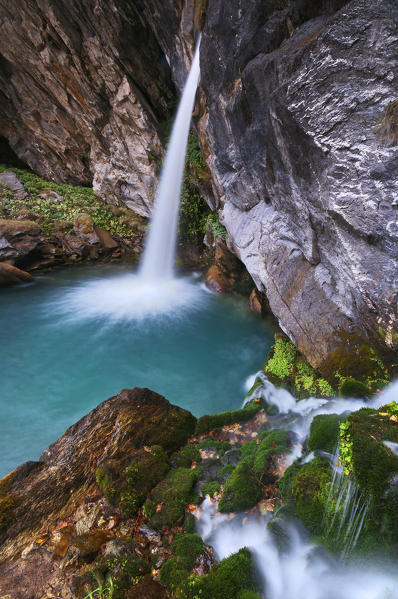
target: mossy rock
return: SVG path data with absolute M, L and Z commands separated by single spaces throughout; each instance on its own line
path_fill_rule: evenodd
M 263 370 L 271 382 L 277 386 L 281 386 L 290 391 L 298 400 L 312 396 L 323 397 L 330 397 L 335 395 L 335 391 L 328 381 L 321 376 L 319 372 L 314 369 L 300 353 L 291 341 L 284 334 L 277 334 L 275 337 L 275 343 L 271 349 L 266 363 Z
M 243 548 L 239 552 L 234 554 L 218 563 L 213 566 L 209 573 L 195 580 L 191 579 L 191 592 L 193 597 L 197 596 L 203 599 L 230 599 L 239 597 L 243 591 L 257 591 L 254 574 L 253 561 L 249 549 Z
M 198 534 L 185 534 L 177 537 L 171 546 L 171 550 L 175 555 L 162 565 L 160 572 L 160 580 L 168 589 L 172 591 L 175 596 L 183 596 L 188 589 L 188 580 L 190 573 L 194 567 L 197 559 L 204 552 L 204 544 L 201 538 Z
M 340 455 L 347 474 L 352 474 L 360 489 L 370 494 L 375 498 L 379 498 L 386 489 L 392 474 L 398 471 L 398 456 L 395 455 L 384 445 L 383 441 L 398 442 L 398 405 L 393 403 L 376 410 L 365 408 L 351 414 L 347 418 L 340 426 L 340 438 L 339 443 Z
M 252 468 L 245 461 L 241 461 L 236 467 L 231 475 L 227 480 L 224 486 L 222 496 L 218 507 L 219 511 L 224 513 L 233 512 L 239 512 L 248 510 L 255 506 L 261 497 L 261 485 L 258 479 L 255 475 Z
M 218 429 L 224 426 L 247 421 L 253 418 L 262 407 L 262 404 L 258 402 L 249 402 L 244 408 L 212 415 L 204 415 L 198 419 L 195 432 L 196 435 L 201 435 L 212 430 Z
M 266 431 L 261 435 L 260 433 L 259 438 L 263 437 L 259 445 L 256 446 L 253 462 L 253 469 L 255 474 L 263 484 L 268 484 L 275 481 L 274 476 L 270 470 L 273 458 L 279 455 L 287 454 L 289 450 L 289 440 L 288 433 L 284 430 L 276 430 Z
M 165 475 L 169 468 L 169 461 L 164 449 L 160 446 L 154 446 L 146 449 L 142 448 L 136 451 L 128 467 L 127 466 L 121 476 L 117 475 L 112 467 L 114 462 L 110 460 L 101 463 L 96 470 L 96 481 L 104 495 L 110 502 L 118 504 L 121 510 L 129 517 L 134 516 L 145 501 L 148 493 Z
M 295 510 L 296 514 L 311 533 L 317 535 L 321 535 L 323 531 L 323 525 L 324 515 L 329 493 L 331 478 L 331 470 L 329 464 L 320 458 L 316 458 L 309 463 L 303 465 L 297 469 L 290 483 L 291 494 L 294 502 Z
M 199 450 L 197 446 L 193 443 L 189 443 L 178 452 L 179 453 L 174 453 L 171 458 L 173 465 L 180 467 L 190 467 L 193 462 L 200 462 L 202 458 Z
M 329 357 L 327 361 L 322 364 L 320 368 L 325 377 L 330 381 L 332 385 L 338 387 L 341 395 L 359 396 L 350 394 L 352 393 L 362 394 L 361 397 L 372 394 L 381 389 L 390 382 L 390 376 L 387 368 L 377 350 L 354 334 L 340 333 L 340 345 Z M 363 387 L 359 388 L 358 383 L 362 383 Z
M 183 517 L 186 507 L 192 500 L 196 499 L 193 489 L 197 478 L 197 471 L 186 468 L 178 468 L 169 472 L 165 479 L 158 483 L 153 490 L 151 500 L 145 504 L 147 513 L 151 514 L 149 522 L 151 527 L 160 530 L 165 527 L 170 527 L 177 523 Z M 153 512 L 153 505 L 161 505 L 161 510 Z
M 339 387 L 339 393 L 342 397 L 361 398 L 367 398 L 371 396 L 372 392 L 366 384 L 353 378 L 352 376 L 347 378 L 343 379 Z
M 203 496 L 207 496 L 208 494 L 211 498 L 212 497 L 219 492 L 220 488 L 220 482 L 216 481 L 212 481 L 205 483 L 202 488 L 202 492 Z
M 313 418 L 310 428 L 309 436 L 307 444 L 310 451 L 322 450 L 333 454 L 337 446 L 339 438 L 339 427 L 342 417 L 336 414 L 319 414 Z

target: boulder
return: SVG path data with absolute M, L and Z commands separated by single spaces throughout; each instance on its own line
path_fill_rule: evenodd
M 11 171 L 9 172 L 0 173 L 0 183 L 6 186 L 13 194 L 18 200 L 24 200 L 30 197 L 28 193 L 25 189 L 23 185 L 14 172 Z
M 0 219 L 0 261 L 12 261 L 17 264 L 23 264 L 37 248 L 43 240 L 41 233 L 41 227 L 35 222 L 27 220 L 10 220 Z
M 7 263 L 0 263 L 0 286 L 8 286 L 21 284 L 34 281 L 33 277 L 28 273 L 22 270 Z
M 32 599 L 42 599 L 49 584 L 58 598 L 66 599 L 70 597 L 70 587 L 80 584 L 78 578 L 87 571 L 87 563 L 91 563 L 115 539 L 130 560 L 137 560 L 138 574 L 148 540 L 139 548 L 130 542 L 135 522 L 122 516 L 120 510 L 104 498 L 96 479 L 98 465 L 105 462 L 113 465 L 113 482 L 117 483 L 116 477 L 123 477 L 132 459 L 140 455 L 147 457 L 150 446 L 155 453 L 170 453 L 179 448 L 194 431 L 196 419 L 188 412 L 171 404 L 161 396 L 147 389 L 123 390 L 116 396 L 104 402 L 67 430 L 64 435 L 44 451 L 38 462 L 28 462 L 11 473 L 0 482 L 0 596 L 7 595 L 12 588 L 12 599 L 23 599 L 27 592 Z M 95 579 L 80 581 L 88 585 L 82 596 L 95 587 Z

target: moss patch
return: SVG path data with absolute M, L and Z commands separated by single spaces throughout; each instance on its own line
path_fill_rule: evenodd
M 312 396 L 325 397 L 329 397 L 335 394 L 334 390 L 327 380 L 321 377 L 320 373 L 313 369 L 305 359 L 298 351 L 292 342 L 284 335 L 278 334 L 275 338 L 275 343 L 270 352 L 264 371 L 268 378 L 277 386 L 282 386 L 286 388 L 296 397 L 300 399 Z
M 150 526 L 156 529 L 160 530 L 164 527 L 170 527 L 177 523 L 184 515 L 186 507 L 190 502 L 196 498 L 193 492 L 193 488 L 197 478 L 197 471 L 186 468 L 178 468 L 169 472 L 165 479 L 164 479 L 152 490 L 152 500 L 146 502 L 146 511 L 150 515 L 149 522 Z
M 250 552 L 247 548 L 243 548 L 238 553 L 234 554 L 218 563 L 213 566 L 209 573 L 197 579 L 191 579 L 190 584 L 190 598 L 199 597 L 202 599 L 231 599 L 238 596 L 243 591 L 255 591 L 256 587 L 253 570 L 253 562 Z
M 315 416 L 311 423 L 308 441 L 308 447 L 310 451 L 322 450 L 333 454 L 338 442 L 339 436 L 339 427 L 342 417 L 335 414 L 321 414 L 316 416 Z
M 249 402 L 244 408 L 237 410 L 224 412 L 219 414 L 211 415 L 204 415 L 198 419 L 196 426 L 195 434 L 200 435 L 212 430 L 220 428 L 226 425 L 230 425 L 239 422 L 243 422 L 252 419 L 262 407 L 261 403 Z
M 341 334 L 341 342 L 340 347 L 333 352 L 327 361 L 322 366 L 322 371 L 328 380 L 337 387 L 342 396 L 368 396 L 381 389 L 390 382 L 390 378 L 388 370 L 377 350 L 366 343 L 355 335 Z
M 21 169 L 6 167 L 0 164 L 0 172 L 9 171 L 14 171 L 32 198 L 18 201 L 12 194 L 8 194 L 4 206 L 11 220 L 26 212 L 31 212 L 40 216 L 40 224 L 46 237 L 51 237 L 54 230 L 54 222 L 59 221 L 73 221 L 79 213 L 83 212 L 89 214 L 97 226 L 106 230 L 112 235 L 117 235 L 121 237 L 132 237 L 134 229 L 146 230 L 146 221 L 126 208 L 119 209 L 120 214 L 116 216 L 113 208 L 107 205 L 94 195 L 92 188 L 55 183 L 47 181 L 32 173 Z M 54 192 L 63 199 L 59 200 L 51 192 Z M 126 222 L 126 218 L 133 219 L 134 222 Z
M 259 500 L 261 496 L 261 486 L 260 482 L 256 477 L 251 467 L 245 461 L 241 461 L 236 467 L 231 475 L 226 481 L 218 508 L 220 512 L 241 512 L 252 508 Z

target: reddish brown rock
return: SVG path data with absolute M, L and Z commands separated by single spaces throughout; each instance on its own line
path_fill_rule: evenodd
M 34 281 L 33 277 L 28 273 L 22 270 L 7 263 L 0 263 L 0 286 L 8 286 L 21 284 Z

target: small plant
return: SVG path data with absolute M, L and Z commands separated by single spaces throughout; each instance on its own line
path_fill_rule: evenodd
M 98 584 L 98 587 L 90 591 L 83 599 L 112 599 L 114 592 L 114 586 L 112 578 L 108 579 L 104 585 L 97 575 L 93 574 L 94 577 Z

